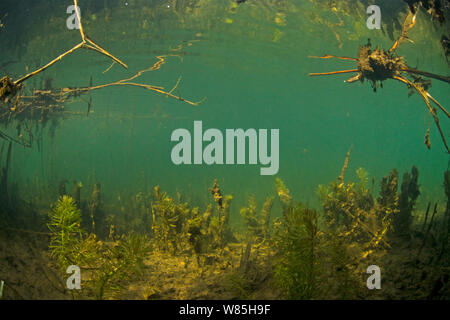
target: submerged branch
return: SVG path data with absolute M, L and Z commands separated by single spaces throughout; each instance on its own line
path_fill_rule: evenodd
M 399 71 L 404 71 L 410 73 L 417 74 L 432 78 L 445 82 L 450 83 L 450 77 L 446 76 L 443 76 L 431 73 L 424 71 L 419 70 L 412 68 L 404 68 Z
M 315 76 L 332 75 L 337 74 L 350 73 L 354 73 L 360 71 L 357 69 L 352 69 L 350 70 L 345 70 L 337 71 L 322 73 L 310 73 L 309 76 Z
M 0 123 L 7 125 L 13 121 L 17 121 L 18 138 L 14 138 L 0 130 L 0 139 L 18 143 L 30 148 L 35 136 L 40 137 L 31 131 L 36 127 L 44 128 L 48 120 L 62 119 L 65 115 L 73 115 L 78 113 L 66 110 L 65 105 L 72 99 L 84 94 L 88 94 L 92 91 L 115 86 L 125 86 L 142 88 L 188 104 L 192 106 L 199 106 L 205 99 L 196 102 L 188 100 L 182 97 L 177 90 L 181 81 L 180 76 L 176 83 L 170 91 L 166 91 L 163 87 L 138 82 L 134 81 L 146 72 L 158 70 L 166 61 L 167 56 L 178 56 L 177 52 L 165 55 L 157 56 L 157 61 L 149 68 L 139 71 L 131 76 L 114 82 L 94 86 L 91 79 L 88 87 L 66 87 L 55 89 L 46 86 L 42 89 L 33 89 L 25 94 L 21 94 L 24 82 L 48 69 L 79 49 L 91 50 L 107 57 L 113 62 L 103 73 L 109 71 L 116 63 L 127 69 L 127 65 L 91 39 L 85 32 L 78 7 L 78 0 L 73 0 L 79 27 L 81 42 L 38 69 L 16 80 L 6 76 L 0 78 Z M 92 97 L 86 102 L 88 103 L 87 114 L 89 115 L 92 104 Z M 29 142 L 25 142 L 23 130 L 28 133 Z M 175 51 L 181 50 L 185 44 L 183 42 Z M 187 45 L 191 45 L 191 41 L 186 41 Z M 52 124 L 53 129 L 57 124 Z
M 343 183 L 344 182 L 344 178 L 346 170 L 347 170 L 351 154 L 353 148 L 353 144 L 349 149 L 346 155 L 345 161 L 340 174 L 338 178 L 339 183 Z
M 439 118 L 437 117 L 436 110 L 432 107 L 428 97 L 429 95 L 427 91 L 419 85 L 416 84 L 403 77 L 399 76 L 394 76 L 394 80 L 395 79 L 404 83 L 413 88 L 420 94 L 428 108 L 429 113 L 431 114 L 435 122 L 435 124 L 439 132 L 444 145 L 448 153 L 450 154 L 450 150 L 448 146 L 446 141 L 445 136 L 442 130 L 439 122 Z M 425 140 L 429 142 L 429 138 Z M 429 144 L 427 144 L 428 149 L 429 148 Z

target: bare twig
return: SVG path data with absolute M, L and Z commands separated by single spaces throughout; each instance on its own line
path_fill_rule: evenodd
M 94 42 L 94 41 L 85 34 L 83 29 L 81 17 L 78 9 L 78 1 L 74 0 L 75 9 L 79 25 L 79 29 L 82 41 L 71 49 L 62 54 L 53 60 L 43 67 L 35 71 L 30 73 L 14 82 L 17 85 L 38 74 L 47 69 L 56 63 L 60 61 L 66 56 L 72 53 L 81 48 L 84 48 L 95 51 L 106 56 L 116 62 L 123 66 L 124 68 L 128 68 L 127 65 Z
M 0 130 L 0 139 L 22 144 L 27 147 L 31 147 L 33 122 L 45 124 L 52 114 L 60 117 L 65 115 L 82 114 L 65 110 L 65 104 L 70 100 L 92 91 L 115 86 L 125 86 L 142 88 L 188 104 L 196 107 L 206 99 L 196 102 L 182 98 L 180 94 L 174 94 L 182 81 L 180 76 L 171 91 L 166 91 L 163 87 L 142 83 L 135 81 L 144 73 L 157 70 L 165 63 L 168 56 L 180 56 L 179 51 L 184 47 L 184 43 L 167 55 L 156 56 L 157 61 L 150 67 L 134 74 L 130 77 L 113 82 L 94 86 L 91 81 L 88 87 L 68 87 L 57 89 L 46 88 L 42 89 L 34 89 L 26 94 L 19 94 L 23 88 L 23 83 L 33 77 L 43 72 L 79 49 L 91 50 L 101 54 L 111 59 L 112 63 L 103 73 L 108 72 L 116 63 L 125 68 L 129 68 L 126 64 L 110 53 L 95 42 L 86 34 L 78 7 L 78 1 L 74 0 L 77 21 L 79 26 L 81 41 L 71 49 L 65 52 L 38 69 L 29 73 L 15 81 L 7 76 L 0 78 L 0 122 L 6 124 L 14 120 L 18 120 L 18 140 Z M 21 132 L 24 126 L 28 132 L 29 142 L 25 141 Z M 88 115 L 92 104 L 92 99 L 88 99 Z M 27 126 L 25 121 L 31 121 L 31 126 Z M 192 45 L 191 41 L 187 41 L 187 46 Z
M 349 149 L 346 155 L 345 161 L 340 174 L 338 178 L 338 180 L 341 184 L 342 183 L 344 182 L 344 178 L 346 170 L 347 170 L 351 154 L 353 148 L 353 144 Z
M 433 221 L 435 216 L 437 212 L 437 203 L 435 203 L 434 209 L 431 217 L 430 222 L 427 229 L 425 234 L 420 248 L 419 249 L 417 256 L 417 258 L 421 256 L 420 255 L 424 246 L 425 246 L 426 242 L 427 239 L 433 225 Z

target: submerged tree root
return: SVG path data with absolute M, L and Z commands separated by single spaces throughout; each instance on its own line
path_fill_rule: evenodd
M 423 99 L 435 123 L 447 152 L 450 153 L 449 147 L 440 125 L 436 110 L 431 104 L 432 101 L 450 119 L 450 114 L 440 103 L 429 94 L 428 89 L 431 85 L 431 81 L 425 79 L 420 76 L 423 76 L 450 83 L 450 77 L 443 76 L 415 69 L 408 66 L 403 57 L 397 55 L 395 52 L 402 42 L 408 39 L 407 32 L 415 25 L 417 12 L 415 13 L 410 12 L 405 21 L 402 32 L 400 37 L 388 51 L 378 48 L 372 50 L 370 42 L 366 45 L 359 48 L 358 58 L 340 57 L 328 54 L 320 57 L 314 56 L 312 58 L 328 59 L 333 58 L 358 62 L 356 69 L 336 71 L 323 73 L 310 73 L 309 76 L 319 76 L 349 73 L 357 73 L 344 82 L 350 83 L 367 80 L 370 81 L 374 91 L 376 92 L 378 86 L 382 87 L 382 81 L 392 79 L 399 81 L 407 85 L 409 89 L 418 93 Z M 425 138 L 425 144 L 430 149 L 431 145 L 428 128 Z M 408 79 L 405 74 L 410 76 L 412 80 Z

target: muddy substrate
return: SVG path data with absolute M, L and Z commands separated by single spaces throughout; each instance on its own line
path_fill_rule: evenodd
M 4 281 L 3 299 L 10 300 L 44 300 L 67 299 L 71 298 L 65 291 L 63 281 L 59 275 L 54 264 L 48 256 L 46 248 L 48 247 L 48 237 L 44 235 L 32 234 L 27 232 L 10 230 L 0 230 L 0 280 Z
M 204 257 L 200 268 L 195 257 L 186 255 L 173 256 L 159 252 L 152 252 L 146 260 L 144 276 L 131 282 L 118 298 L 135 300 L 188 299 L 198 300 L 221 299 L 282 299 L 282 293 L 277 289 L 271 276 L 270 255 L 268 247 L 259 248 L 252 264 L 253 270 L 248 271 L 245 280 L 240 276 L 239 267 L 244 244 L 233 244 L 228 246 L 223 259 L 218 259 L 213 255 Z M 48 237 L 42 234 L 36 234 L 14 230 L 1 230 L 0 235 L 0 279 L 5 282 L 3 300 L 51 300 L 72 299 L 70 292 L 64 288 L 65 281 L 48 255 Z M 381 266 L 382 275 L 381 290 L 369 290 L 363 299 L 426 299 L 445 300 L 450 299 L 449 275 L 450 275 L 449 261 L 436 262 L 432 243 L 424 247 L 419 257 L 418 253 L 423 239 L 419 237 L 407 239 L 392 239 L 392 248 L 384 257 Z M 92 299 L 77 294 L 77 299 Z M 329 279 L 334 282 L 339 279 Z

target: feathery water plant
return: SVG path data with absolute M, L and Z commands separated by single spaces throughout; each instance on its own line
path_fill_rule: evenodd
M 82 238 L 82 230 L 80 226 L 81 222 L 81 211 L 77 208 L 74 200 L 68 196 L 63 196 L 58 201 L 57 206 L 49 213 L 50 222 L 48 223 L 48 227 L 51 233 L 50 245 L 51 257 L 56 259 L 59 267 L 64 270 L 70 265 L 74 264 L 77 259 L 78 253 L 77 249 Z

